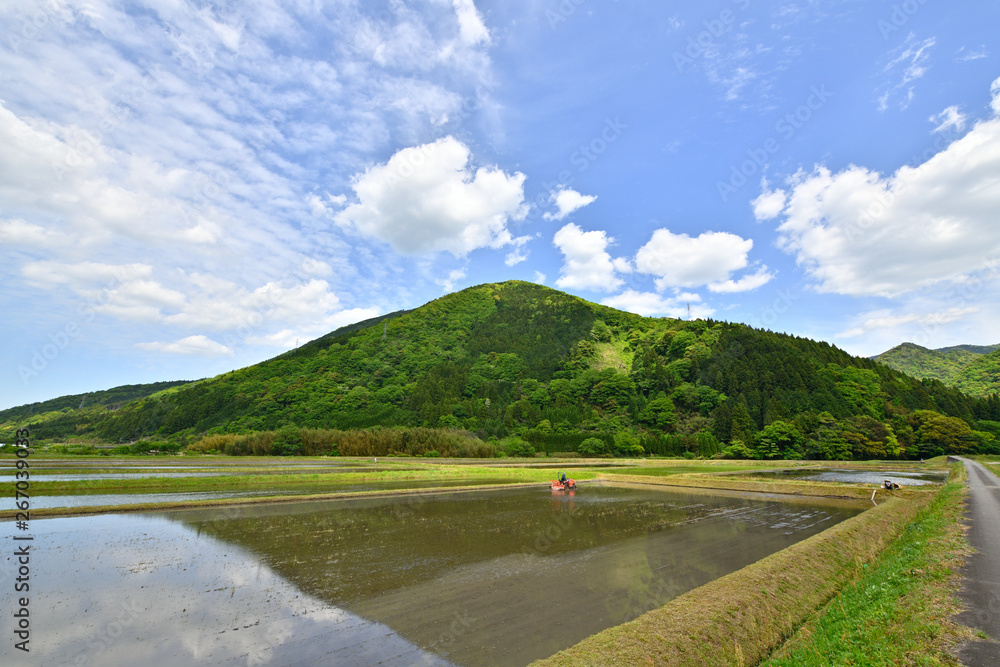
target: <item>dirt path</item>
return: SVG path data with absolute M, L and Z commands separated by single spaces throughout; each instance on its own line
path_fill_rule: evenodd
M 969 503 L 966 516 L 970 529 L 967 537 L 977 552 L 968 561 L 964 571 L 965 582 L 961 596 L 968 610 L 959 616 L 958 620 L 968 626 L 981 630 L 994 641 L 974 641 L 961 647 L 958 656 L 964 665 L 971 667 L 1000 665 L 1000 582 L 1000 479 L 984 466 L 968 459 L 956 457 L 966 465 L 970 490 Z

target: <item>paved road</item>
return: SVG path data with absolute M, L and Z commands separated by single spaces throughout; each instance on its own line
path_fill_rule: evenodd
M 1000 624 L 1000 479 L 984 466 L 968 459 L 956 457 L 966 465 L 970 494 L 966 518 L 970 527 L 968 539 L 977 552 L 969 559 L 963 572 L 965 581 L 961 597 L 969 610 L 959 616 L 957 620 L 966 625 L 981 630 L 994 641 L 982 641 L 970 642 L 960 649 L 958 657 L 968 667 L 994 667 L 1000 664 Z

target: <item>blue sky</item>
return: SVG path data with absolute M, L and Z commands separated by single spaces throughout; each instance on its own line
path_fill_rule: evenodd
M 873 355 L 908 340 L 930 347 L 1000 342 L 1000 36 L 1000 4 L 982 3 L 826 1 L 767 3 L 748 0 L 696 3 L 581 0 L 452 0 L 204 3 L 172 0 L 127 3 L 11 0 L 0 5 L 0 285 L 5 323 L 0 363 L 0 408 L 123 384 L 204 377 L 258 362 L 347 323 L 427 302 L 451 290 L 509 278 L 534 281 L 646 316 L 711 317 L 827 341 L 855 354 Z

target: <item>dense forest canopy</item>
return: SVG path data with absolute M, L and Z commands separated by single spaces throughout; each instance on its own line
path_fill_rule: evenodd
M 935 379 L 916 379 L 875 361 L 852 356 L 828 344 L 724 322 L 643 317 L 608 308 L 537 284 L 514 281 L 476 286 L 444 297 L 412 311 L 401 311 L 343 329 L 265 362 L 199 382 L 159 387 L 118 406 L 99 405 L 79 414 L 70 400 L 58 419 L 36 420 L 36 432 L 48 438 L 89 437 L 116 444 L 145 438 L 188 443 L 208 435 L 228 442 L 265 443 L 263 452 L 345 451 L 347 433 L 367 428 L 371 442 L 402 442 L 392 430 L 409 429 L 409 433 L 465 432 L 478 441 L 496 441 L 509 453 L 578 451 L 590 455 L 662 454 L 775 458 L 851 459 L 928 457 L 947 452 L 1000 452 L 1000 400 L 996 394 L 974 398 Z M 21 407 L 0 413 L 0 436 L 34 418 Z M 306 433 L 341 433 L 317 439 L 328 444 L 305 448 Z

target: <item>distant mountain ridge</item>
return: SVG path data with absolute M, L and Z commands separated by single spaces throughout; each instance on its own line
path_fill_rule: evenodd
M 204 437 L 269 434 L 252 453 L 295 454 L 321 437 L 334 449 L 351 434 L 398 433 L 392 451 L 411 453 L 406 439 L 427 431 L 466 432 L 487 449 L 500 442 L 508 450 L 631 455 L 648 454 L 753 456 L 757 458 L 874 459 L 935 456 L 941 453 L 1000 453 L 1000 397 L 974 398 L 935 379 L 917 379 L 873 360 L 853 356 L 827 343 L 720 321 L 641 317 L 533 283 L 509 281 L 469 287 L 407 311 L 400 311 L 347 326 L 266 361 L 196 382 L 142 388 L 129 402 L 79 406 L 80 396 L 57 399 L 43 415 L 28 405 L 0 413 L 0 442 L 18 427 L 31 426 L 34 436 L 53 442 L 83 439 L 91 442 L 124 443 L 145 439 L 194 446 Z M 226 444 L 226 453 L 247 453 L 248 440 Z M 945 359 L 974 352 L 933 353 Z M 902 350 L 917 358 L 924 353 L 914 346 Z
M 917 378 L 935 379 L 975 396 L 985 396 L 1000 391 L 1000 344 L 990 345 L 960 345 L 934 349 L 929 349 L 912 343 L 906 342 L 872 358 L 895 369 Z

